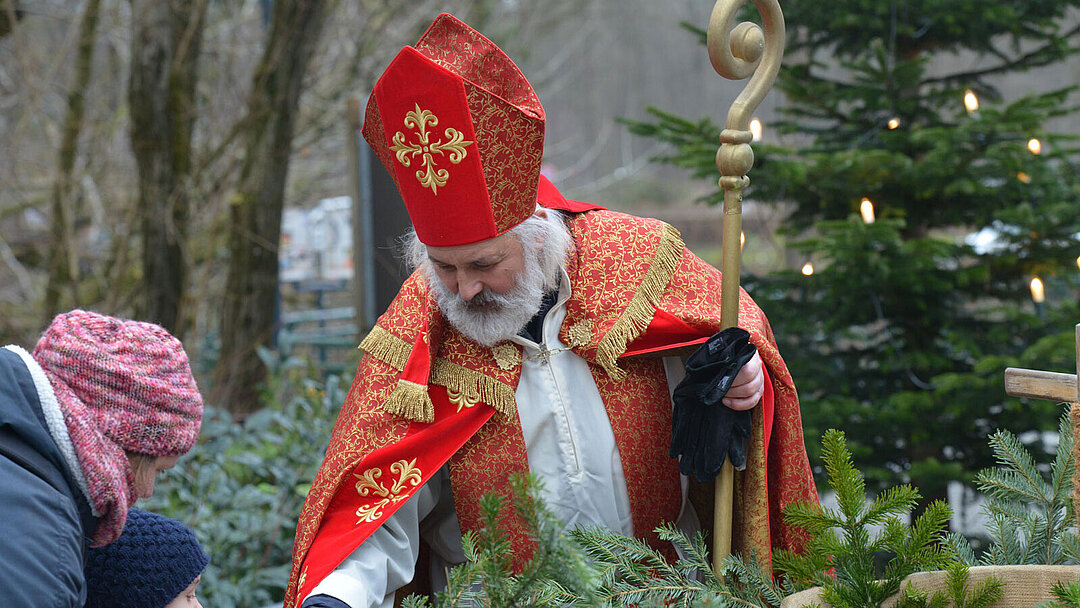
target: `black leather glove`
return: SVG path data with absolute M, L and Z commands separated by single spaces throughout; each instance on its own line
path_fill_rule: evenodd
M 728 391 L 739 371 L 756 354 L 756 347 L 749 342 L 749 332 L 737 327 L 731 327 L 715 334 L 690 356 L 685 364 L 686 375 L 673 391 L 673 430 L 670 451 L 670 457 L 679 457 L 679 468 L 682 475 L 693 475 L 701 482 L 714 478 L 719 473 L 726 458 L 730 458 L 733 465 L 738 471 L 746 468 L 746 440 L 750 436 L 752 421 L 751 410 L 737 411 L 727 407 L 721 401 Z

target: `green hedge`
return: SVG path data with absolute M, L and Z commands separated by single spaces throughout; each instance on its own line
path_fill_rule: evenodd
M 264 408 L 241 422 L 233 420 L 226 410 L 207 406 L 198 446 L 179 461 L 177 467 L 159 478 L 154 497 L 146 501 L 145 508 L 179 519 L 193 529 L 211 558 L 199 590 L 204 605 L 220 608 L 259 608 L 282 600 L 288 579 L 294 534 L 299 511 L 324 454 L 336 416 L 344 400 L 351 379 L 332 375 L 320 380 L 317 373 L 298 361 L 278 362 L 273 355 L 262 353 L 270 368 L 270 379 L 264 390 Z

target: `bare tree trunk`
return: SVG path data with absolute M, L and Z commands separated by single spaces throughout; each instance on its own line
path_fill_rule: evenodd
M 246 154 L 241 173 L 239 189 L 230 202 L 229 263 L 221 328 L 221 353 L 214 375 L 211 401 L 238 414 L 248 413 L 257 407 L 258 387 L 265 378 L 265 368 L 256 354 L 257 347 L 268 343 L 274 331 L 274 311 L 278 288 L 278 245 L 292 138 L 304 74 L 321 32 L 327 3 L 322 0 L 275 0 L 271 29 L 264 53 L 256 70 L 253 89 L 248 102 L 247 124 L 243 134 Z
M 11 32 L 17 21 L 21 16 L 21 11 L 16 7 L 15 0 L 0 0 L 0 37 L 5 36 Z
M 191 5 L 157 0 L 133 0 L 131 70 L 128 95 L 131 114 L 130 138 L 139 174 L 138 207 L 141 211 L 143 248 L 142 259 L 146 286 L 140 304 L 140 317 L 161 324 L 178 336 L 183 332 L 183 301 L 187 278 L 187 260 L 185 249 L 191 194 L 192 149 L 191 140 L 196 108 L 195 92 L 198 75 L 198 63 L 207 3 L 201 0 Z
M 72 193 L 73 175 L 79 136 L 81 132 L 84 113 L 84 97 L 91 76 L 95 38 L 99 16 L 100 0 L 88 0 L 82 19 L 71 90 L 68 95 L 67 111 L 62 130 L 57 171 L 53 192 L 52 241 L 44 306 L 45 320 L 50 321 L 63 307 L 78 306 L 77 284 L 79 272 L 75 238 L 75 219 L 78 213 L 78 206 Z

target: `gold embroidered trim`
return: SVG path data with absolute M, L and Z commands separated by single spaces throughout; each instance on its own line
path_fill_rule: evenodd
M 400 371 L 404 369 L 412 350 L 412 345 L 382 328 L 375 325 L 359 345 L 360 349 Z
M 411 461 L 399 460 L 390 465 L 390 472 L 399 476 L 389 487 L 377 481 L 382 475 L 382 470 L 378 468 L 367 469 L 363 474 L 353 474 L 359 481 L 355 485 L 358 496 L 379 496 L 379 500 L 359 507 L 355 513 L 358 518 L 357 524 L 376 521 L 382 517 L 382 509 L 392 502 L 399 502 L 407 497 L 408 489 L 419 485 L 422 479 L 421 470 L 415 466 L 416 458 Z
M 655 310 L 677 268 L 685 248 L 678 230 L 664 222 L 661 239 L 647 272 L 625 311 L 601 340 L 597 347 L 597 361 L 613 379 L 620 380 L 625 378 L 626 372 L 618 367 L 617 358 L 625 351 L 628 344 L 640 335 L 650 324 Z
M 453 363 L 441 358 L 435 360 L 432 372 L 430 382 L 440 385 L 460 393 L 467 393 L 471 392 L 479 395 L 481 400 L 490 405 L 502 415 L 510 419 L 516 419 L 517 414 L 514 389 L 509 385 L 489 377 L 481 373 Z
M 430 110 L 422 109 L 416 103 L 414 111 L 407 112 L 403 122 L 406 128 L 417 130 L 415 143 L 406 143 L 406 134 L 400 131 L 395 133 L 390 151 L 395 153 L 397 161 L 405 167 L 410 167 L 412 156 L 421 155 L 424 170 L 416 171 L 415 176 L 424 188 L 430 188 L 436 196 L 438 188 L 446 185 L 449 175 L 448 169 L 435 169 L 434 154 L 443 155 L 449 152 L 447 159 L 454 165 L 459 164 L 467 155 L 467 147 L 474 142 L 465 140 L 461 132 L 453 128 L 447 128 L 444 133 L 448 141 L 431 141 L 431 134 L 426 130 L 429 125 L 433 127 L 438 125 L 439 119 Z
M 306 565 L 301 572 L 298 580 L 297 587 L 299 589 L 303 587 L 305 583 L 306 579 L 307 571 Z
M 584 319 L 570 327 L 568 331 L 568 335 L 570 342 L 569 346 L 572 348 L 587 346 L 592 338 L 592 323 L 590 319 Z
M 434 407 L 429 395 L 427 386 L 399 378 L 396 388 L 383 404 L 383 409 L 388 413 L 400 416 L 410 420 L 429 423 L 434 421 Z
M 511 344 L 507 343 L 502 343 L 492 347 L 492 353 L 496 363 L 500 369 L 507 371 L 511 370 L 521 364 L 522 358 L 518 348 Z

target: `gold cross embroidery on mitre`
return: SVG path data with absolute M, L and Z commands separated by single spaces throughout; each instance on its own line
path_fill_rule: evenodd
M 416 177 L 423 187 L 430 188 L 436 196 L 437 189 L 446 185 L 449 175 L 448 170 L 444 168 L 436 169 L 434 155 L 448 153 L 448 160 L 453 164 L 459 164 L 467 155 L 467 147 L 474 142 L 465 140 L 461 132 L 453 128 L 448 128 L 443 132 L 448 141 L 432 141 L 428 128 L 438 126 L 439 119 L 429 110 L 422 110 L 417 103 L 414 110 L 407 112 L 403 122 L 407 129 L 417 129 L 415 143 L 406 143 L 406 134 L 401 131 L 396 132 L 393 138 L 393 144 L 390 148 L 396 155 L 397 160 L 405 167 L 410 167 L 412 156 L 421 155 L 423 169 L 416 172 Z

